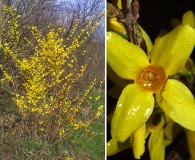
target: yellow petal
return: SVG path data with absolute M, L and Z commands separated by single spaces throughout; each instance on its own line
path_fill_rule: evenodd
M 112 3 L 113 4 L 120 8 L 121 9 L 122 9 L 121 0 L 113 0 Z
M 186 86 L 182 83 L 178 81 L 173 79 L 169 79 L 165 85 L 162 91 L 158 94 L 156 94 L 156 99 L 158 104 L 166 114 L 176 122 L 183 126 L 185 128 L 195 131 L 195 104 L 193 95 L 191 93 Z
M 163 143 L 163 137 L 164 139 L 163 135 L 164 137 L 163 132 L 163 128 L 158 128 L 156 129 L 152 132 L 150 137 L 148 146 L 150 155 L 150 160 L 164 160 L 165 158 L 165 147 Z
M 151 114 L 153 110 L 154 104 L 154 98 L 152 94 L 150 92 L 143 90 L 136 84 L 130 84 L 124 88 L 122 93 L 118 101 L 113 117 L 111 125 L 111 134 L 113 138 L 117 141 L 124 142 L 129 136 L 143 125 L 147 120 Z
M 182 24 L 185 25 L 189 25 L 194 28 L 195 26 L 195 17 L 193 12 L 192 11 L 189 11 L 185 12 L 185 13 L 182 18 Z
M 161 39 L 164 35 L 166 35 L 168 31 L 164 29 L 161 29 L 158 35 L 155 39 L 154 44 L 158 42 L 157 41 Z
M 143 126 L 138 129 L 138 130 L 133 133 L 132 138 L 132 147 L 135 160 L 136 159 L 140 159 L 143 154 L 144 154 L 145 150 L 145 139 L 146 129 L 146 125 L 144 124 Z
M 194 160 L 195 158 L 195 131 L 185 130 L 188 144 L 188 149 L 190 153 L 191 159 L 192 160 Z
M 108 18 L 107 21 L 107 29 L 108 31 L 112 31 L 120 35 L 124 38 L 128 40 L 128 36 L 125 28 L 123 24 L 117 21 L 117 18 Z M 152 42 L 151 42 L 150 38 L 143 28 L 139 25 L 138 24 L 137 28 L 138 26 L 141 31 L 143 38 L 145 41 L 147 49 L 147 53 L 149 54 L 153 46 Z
M 187 25 L 180 25 L 164 36 L 159 40 L 157 42 L 152 49 L 151 54 L 151 63 L 158 66 L 163 68 L 167 76 L 168 75 L 172 75 L 178 72 L 182 67 L 185 63 L 189 57 L 194 47 L 195 41 L 195 30 L 191 27 Z
M 124 143 L 117 142 L 116 140 L 112 138 L 108 143 L 107 141 L 107 156 L 111 156 L 116 154 L 126 149 L 131 147 L 132 141 L 130 136 Z
M 113 4 L 117 6 L 121 9 L 122 9 L 121 0 L 113 0 L 112 3 Z M 132 0 L 129 1 L 132 2 Z
M 106 35 L 107 43 L 107 60 L 109 65 L 117 74 L 119 76 L 122 78 L 127 79 L 134 79 L 140 71 L 142 69 L 148 65 L 149 65 L 149 61 L 148 58 L 142 49 L 141 49 L 137 46 L 129 42 L 123 38 L 119 35 L 113 32 L 107 32 L 107 37 Z
M 107 122 L 111 124 L 114 112 L 114 108 L 112 109 L 111 110 L 107 115 Z
M 118 18 L 108 18 L 107 21 L 107 29 L 108 31 L 112 31 L 117 33 L 123 37 L 127 39 L 128 39 L 128 34 L 127 36 L 126 30 L 122 23 L 118 22 L 117 19 Z
M 150 38 L 143 28 L 139 25 L 139 29 L 140 28 L 144 39 L 146 43 L 147 49 L 147 53 L 149 54 L 150 53 L 153 46 L 152 42 L 151 42 Z
M 107 75 L 110 80 L 116 85 L 118 86 L 122 89 L 127 85 L 133 82 L 133 80 L 129 80 L 123 79 L 116 74 L 111 68 L 108 64 L 107 66 Z
M 175 123 L 171 123 L 167 124 L 164 128 L 164 145 L 167 146 L 171 144 L 175 138 L 179 133 L 182 129 L 182 128 L 179 124 Z

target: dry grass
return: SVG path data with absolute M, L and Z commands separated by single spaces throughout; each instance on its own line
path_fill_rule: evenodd
M 86 160 L 91 159 L 96 160 L 103 160 L 105 156 L 104 151 L 105 151 L 104 146 L 104 139 L 105 135 L 104 134 L 105 130 L 104 119 L 104 114 L 101 114 L 99 118 L 92 122 L 90 126 L 74 131 L 69 131 L 60 138 L 52 139 L 45 138 L 43 134 L 38 131 L 35 126 L 27 126 L 30 124 L 25 122 L 25 120 L 19 118 L 19 116 L 15 114 L 16 112 L 8 107 L 6 111 L 1 111 L 0 122 L 0 159 L 3 160 L 41 160 L 39 159 L 48 160 L 64 160 L 68 158 L 71 160 Z M 104 94 L 102 90 L 100 102 L 104 102 Z M 90 114 L 85 113 L 85 119 L 90 118 Z M 96 112 L 95 107 L 98 105 L 94 103 L 94 113 Z

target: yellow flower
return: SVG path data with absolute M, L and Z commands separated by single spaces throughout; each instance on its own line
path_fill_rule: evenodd
M 186 130 L 185 131 L 187 138 L 189 153 L 190 151 L 191 160 L 195 159 L 195 149 L 194 151 L 195 145 L 195 132 L 194 131 Z
M 65 132 L 64 129 L 60 129 L 59 134 L 59 135 L 61 138 L 64 133 Z
M 180 19 L 175 18 L 174 17 L 171 21 L 172 26 L 175 27 L 176 27 L 181 24 L 184 25 L 189 25 L 194 28 L 195 28 L 195 16 L 193 12 L 194 11 L 188 10 L 190 11 L 187 11 L 183 14 L 182 19 L 182 21 L 178 20 Z
M 126 86 L 123 90 L 119 98 L 113 117 L 111 125 L 111 136 L 117 141 L 124 142 L 129 136 L 143 125 L 148 119 L 153 111 L 155 100 L 164 112 L 172 118 L 176 122 L 188 129 L 195 130 L 195 108 L 194 97 L 185 85 L 178 81 L 173 79 L 168 79 L 168 76 L 176 74 L 185 63 L 189 57 L 193 49 L 195 40 L 195 30 L 187 25 L 180 25 L 160 39 L 152 48 L 149 59 L 142 49 L 129 42 L 114 32 L 107 32 L 107 59 L 110 66 L 121 78 L 128 79 L 133 79 L 134 83 Z
M 116 154 L 122 151 L 131 147 L 132 145 L 132 137 L 130 137 L 123 143 L 117 142 L 116 140 L 112 138 L 112 140 L 111 138 L 107 144 L 107 156 L 111 156 Z
M 177 18 L 173 18 L 171 21 L 172 28 L 173 26 L 174 28 L 180 25 L 188 25 L 194 28 L 195 28 L 195 16 L 193 12 L 194 11 L 188 10 L 190 11 L 187 11 L 183 14 L 182 19 L 182 21 L 181 21 Z M 156 39 L 155 40 L 156 43 L 161 37 L 167 33 L 167 30 L 163 29 L 162 28 Z
M 186 25 L 186 24 L 191 26 L 191 27 L 195 28 L 195 16 L 193 12 L 192 11 L 188 11 L 186 12 L 185 12 L 182 18 L 182 24 L 185 25 Z

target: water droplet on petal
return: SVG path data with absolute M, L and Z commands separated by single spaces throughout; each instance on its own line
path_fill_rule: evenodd
M 122 107 L 122 104 L 118 104 L 118 107 Z
M 132 116 L 136 116 L 137 112 L 140 108 L 140 106 L 131 106 L 133 107 L 129 110 L 128 115 L 130 115 L 130 118 Z
M 149 119 L 148 118 L 150 114 L 150 110 L 152 109 L 148 108 L 147 109 L 144 116 L 145 119 Z

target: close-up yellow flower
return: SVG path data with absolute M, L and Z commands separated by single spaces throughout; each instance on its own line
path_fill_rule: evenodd
M 107 39 L 107 58 L 108 64 L 118 76 L 124 79 L 131 79 L 135 82 L 127 85 L 123 90 L 119 98 L 113 117 L 111 125 L 111 135 L 116 141 L 123 142 L 134 132 L 142 126 L 148 119 L 153 111 L 155 102 L 156 101 L 158 105 L 170 118 L 184 127 L 190 130 L 195 130 L 195 104 L 193 95 L 185 85 L 177 80 L 169 79 L 169 76 L 176 74 L 183 66 L 189 57 L 194 47 L 195 41 L 195 30 L 188 25 L 180 25 L 157 41 L 149 54 L 150 56 L 150 60 L 142 49 L 128 41 L 119 35 L 113 32 L 107 32 L 106 41 Z
M 185 25 L 187 24 L 194 28 L 195 28 L 195 16 L 193 12 L 193 11 L 190 10 L 186 12 L 183 14 L 182 20 L 182 24 Z

